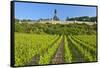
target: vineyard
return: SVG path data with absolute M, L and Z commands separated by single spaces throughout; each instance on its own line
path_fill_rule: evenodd
M 88 6 L 88 8 L 83 5 L 70 5 L 61 4 L 53 5 L 53 3 L 49 4 L 43 3 L 44 4 L 32 3 L 23 3 L 23 4 L 18 2 L 14 3 L 12 2 L 11 6 L 13 6 L 12 8 L 12 12 L 13 10 L 15 11 L 11 13 L 11 49 L 11 66 L 18 67 L 32 66 L 47 65 L 65 64 L 78 63 L 97 62 L 98 60 L 97 47 L 98 47 L 97 43 L 98 39 L 97 40 L 98 34 L 98 30 L 97 26 L 98 26 L 97 14 L 96 12 L 97 6 Z
M 15 48 L 14 46 L 15 52 L 15 66 L 33 65 L 37 65 L 50 64 L 58 64 L 65 63 L 82 62 L 86 62 L 95 61 L 97 60 L 96 53 L 96 47 L 97 49 L 96 42 L 96 35 L 67 35 L 61 34 L 63 35 L 53 34 L 54 35 L 46 34 L 41 34 L 25 33 L 21 33 L 15 32 Z

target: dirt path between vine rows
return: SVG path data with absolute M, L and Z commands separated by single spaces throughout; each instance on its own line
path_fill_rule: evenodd
M 62 39 L 57 50 L 55 55 L 54 56 L 54 57 L 51 62 L 53 64 L 59 64 L 64 63 L 64 38 L 62 38 Z
M 25 64 L 26 65 L 38 65 L 40 59 L 40 55 L 38 54 L 36 55 L 35 55 L 29 63 Z

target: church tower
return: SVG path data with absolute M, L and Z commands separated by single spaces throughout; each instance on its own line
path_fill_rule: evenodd
M 56 16 L 57 12 L 56 8 L 54 11 L 54 15 Z
M 53 21 L 54 20 L 55 21 L 59 21 L 59 18 L 57 16 L 57 10 L 55 8 L 54 13 Z

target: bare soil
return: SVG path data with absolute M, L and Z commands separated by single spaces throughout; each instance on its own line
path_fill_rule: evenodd
M 54 57 L 51 62 L 53 64 L 59 64 L 64 63 L 64 38 L 62 38 L 62 39 L 57 50 L 56 55 L 55 53 Z

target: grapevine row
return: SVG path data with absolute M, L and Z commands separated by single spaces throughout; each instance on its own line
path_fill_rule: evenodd
M 81 44 L 83 48 L 88 50 L 88 52 L 89 50 L 91 54 L 95 55 L 96 53 L 96 48 L 92 47 L 92 46 L 85 43 L 81 41 L 73 36 L 71 36 L 73 40 L 80 44 L 80 46 Z
M 66 35 L 64 38 L 66 39 L 64 39 L 64 43 L 65 55 L 64 56 L 66 64 L 67 63 L 71 63 L 72 61 L 72 55 L 70 51 L 67 39 Z
M 54 44 L 52 47 L 48 49 L 49 50 L 45 52 L 45 54 L 40 56 L 40 59 L 39 64 L 49 64 L 51 61 L 51 59 L 54 55 L 57 49 L 62 38 L 62 35 Z
M 90 47 L 96 48 L 96 40 L 95 36 L 91 37 L 93 36 L 87 36 L 89 35 L 85 36 L 73 36 L 78 39 L 82 42 L 86 43 L 87 44 L 92 46 Z
M 30 62 L 30 61 L 33 57 L 34 56 L 37 54 L 41 53 L 42 52 L 46 51 L 46 50 L 55 39 L 59 37 L 58 35 L 41 35 L 31 34 L 15 33 L 15 40 L 16 38 L 15 42 L 15 46 L 16 44 L 15 49 L 15 66 L 18 66 L 23 65 L 29 62 Z
M 83 48 L 80 44 L 76 42 L 69 36 L 68 37 L 71 42 L 72 44 L 73 42 L 73 46 L 75 46 L 79 52 L 83 55 L 83 58 L 87 61 L 94 61 L 96 59 L 94 58 L 93 58 L 91 54 L 88 50 Z

